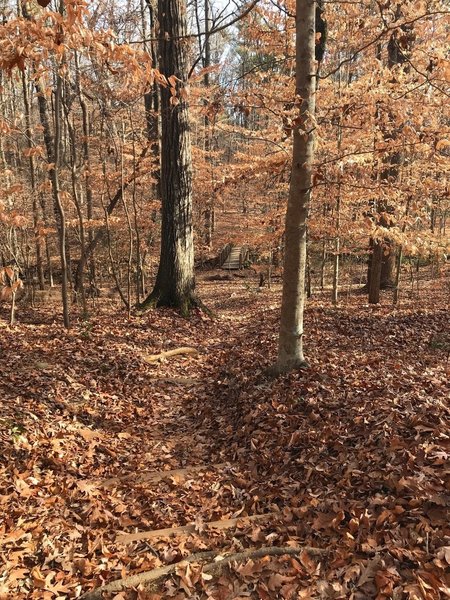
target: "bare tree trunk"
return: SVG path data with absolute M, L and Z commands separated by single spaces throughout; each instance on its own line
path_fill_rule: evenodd
M 403 248 L 404 247 L 400 246 L 397 251 L 396 264 L 395 283 L 393 299 L 393 304 L 396 305 L 398 304 L 400 288 L 401 265 L 403 256 Z
M 280 329 L 279 336 L 278 359 L 274 369 L 277 373 L 287 372 L 293 369 L 308 366 L 304 359 L 303 342 L 303 318 L 305 299 L 305 285 L 307 222 L 311 192 L 314 149 L 315 80 L 315 14 L 316 2 L 312 0 L 296 0 L 296 104 L 298 108 L 298 117 L 293 128 L 293 148 L 292 169 L 285 227 L 285 255 Z
M 195 281 L 194 274 L 194 257 L 192 211 L 192 162 L 188 107 L 185 95 L 185 85 L 188 71 L 186 42 L 183 38 L 186 34 L 186 6 L 184 0 L 158 0 L 158 11 L 160 38 L 159 48 L 160 60 L 160 69 L 168 78 L 174 75 L 182 82 L 177 87 L 177 95 L 174 99 L 170 89 L 163 89 L 161 95 L 162 123 L 161 154 L 161 179 L 162 213 L 161 248 L 159 268 L 153 291 L 139 307 L 142 310 L 155 306 L 171 306 L 181 309 L 182 314 L 187 314 L 191 306 L 197 303 L 194 294 Z
M 54 168 L 51 169 L 49 175 L 51 179 L 55 206 L 58 217 L 57 221 L 59 240 L 59 246 L 61 266 L 62 290 L 63 319 L 65 328 L 70 328 L 69 298 L 68 295 L 68 270 L 66 252 L 66 227 L 64 210 L 60 196 L 59 179 L 59 172 L 61 145 L 61 111 L 62 89 L 62 78 L 59 72 L 57 74 L 57 84 L 55 94 L 55 119 L 54 142 Z
M 340 255 L 341 241 L 340 237 L 341 221 L 341 191 L 342 169 L 342 165 L 341 165 L 338 176 L 336 207 L 336 217 L 335 222 L 336 230 L 333 269 L 332 298 L 333 305 L 337 306 L 338 302 L 339 279 L 340 263 Z M 341 152 L 342 142 L 342 114 L 340 114 L 338 122 L 337 141 L 337 155 L 339 156 Z M 339 71 L 339 99 L 341 99 L 341 75 Z
M 203 64 L 203 68 L 208 69 L 211 65 L 210 21 L 210 5 L 209 0 L 204 0 L 204 30 L 205 34 Z M 209 200 L 204 213 L 205 220 L 204 221 L 205 243 L 209 249 L 211 249 L 213 228 L 214 200 L 213 195 Z M 210 161 L 212 178 L 213 180 L 213 166 L 212 157 L 208 156 L 211 150 L 211 143 L 210 120 L 207 110 L 205 112 L 204 119 L 205 141 L 204 148 L 206 161 Z M 203 84 L 205 89 L 205 93 L 207 93 L 210 83 L 209 71 L 206 71 L 203 78 Z M 208 104 L 208 100 L 206 97 L 204 100 L 205 108 Z
M 73 197 L 78 217 L 80 241 L 80 261 L 84 261 L 85 241 L 85 229 L 84 218 L 82 208 L 82 204 L 80 201 L 80 195 L 78 189 L 78 180 L 76 171 L 77 159 L 77 141 L 74 128 L 70 122 L 69 108 L 64 101 L 64 107 L 67 125 L 67 130 L 70 141 L 70 156 L 71 180 Z M 86 298 L 86 292 L 84 284 L 84 272 L 82 271 L 82 276 L 79 281 L 79 285 L 76 289 L 76 294 L 74 295 L 80 294 L 84 317 L 87 317 L 88 314 Z
M 136 300 L 138 304 L 144 295 L 144 262 L 141 250 L 141 238 L 138 220 L 138 210 L 136 194 L 136 180 L 134 179 L 132 187 L 132 193 L 131 193 L 133 213 L 134 229 L 134 233 L 136 240 L 135 248 L 136 272 L 135 280 Z M 136 147 L 133 135 L 132 142 L 133 171 L 136 172 Z M 130 124 L 133 132 L 134 130 L 134 126 L 132 116 L 130 110 Z
M 55 92 L 55 107 L 54 134 L 51 130 L 48 105 L 44 92 L 39 81 L 35 81 L 35 87 L 37 92 L 40 117 L 49 166 L 48 175 L 52 188 L 56 225 L 58 233 L 62 283 L 62 299 L 64 327 L 70 328 L 70 320 L 68 290 L 68 279 L 66 249 L 66 230 L 64 209 L 60 198 L 59 177 L 60 151 L 61 137 L 61 115 L 62 81 L 61 74 L 57 72 L 57 82 Z M 25 5 L 23 3 L 22 8 L 24 16 L 29 19 L 30 17 Z M 61 1 L 60 10 L 63 11 L 63 4 Z
M 338 185 L 338 190 L 336 204 L 336 222 L 335 220 L 336 230 L 335 244 L 334 255 L 333 274 L 332 291 L 332 303 L 336 306 L 338 303 L 339 275 L 340 265 L 340 211 L 341 207 L 340 188 L 340 181 Z
M 325 271 L 327 255 L 327 245 L 326 240 L 325 238 L 322 242 L 321 260 L 320 281 L 320 287 L 322 291 L 324 289 L 325 279 Z M 326 211 L 324 209 L 324 216 Z
M 128 318 L 131 318 L 131 283 L 132 273 L 133 251 L 133 230 L 129 211 L 124 192 L 122 190 L 122 201 L 127 222 L 128 238 L 128 248 L 127 271 L 127 294 Z M 125 124 L 122 122 L 122 135 L 121 158 L 121 182 L 123 187 L 124 179 L 124 159 L 125 137 Z
M 161 176 L 160 169 L 160 125 L 159 121 L 160 103 L 159 86 L 155 82 L 151 88 L 144 96 L 144 100 L 147 132 L 147 137 L 150 143 L 150 149 L 155 162 L 152 174 L 155 181 L 154 187 L 155 197 L 160 200 L 161 196 L 160 181 Z M 150 27 L 150 35 L 153 39 L 156 35 L 155 0 L 145 0 L 149 11 Z M 149 48 L 145 42 L 144 46 L 152 58 L 152 67 L 157 68 L 157 51 L 155 42 L 150 42 Z M 147 38 L 147 28 L 143 0 L 141 0 L 141 15 L 144 38 Z
M 76 85 L 82 117 L 83 143 L 82 141 L 85 178 L 85 192 L 87 211 L 87 218 L 90 222 L 93 218 L 93 204 L 92 181 L 90 173 L 90 146 L 89 142 L 90 130 L 90 123 L 89 114 L 84 95 L 80 76 L 78 54 L 75 52 L 75 73 Z M 90 284 L 95 285 L 96 276 L 95 265 L 95 259 L 94 252 L 92 252 L 89 259 L 90 277 Z M 93 234 L 92 227 L 89 227 L 88 234 L 89 245 L 93 243 Z M 81 261 L 84 267 L 86 260 L 84 259 L 85 249 L 83 246 L 82 253 L 83 257 Z M 77 277 L 75 281 L 77 287 Z
M 36 171 L 35 160 L 32 152 L 34 143 L 31 122 L 31 115 L 27 81 L 25 71 L 22 71 L 22 78 L 23 96 L 24 104 L 26 129 L 25 131 L 29 153 L 29 164 L 32 198 L 33 220 L 35 237 L 36 257 L 36 263 L 38 278 L 39 289 L 43 290 L 45 286 L 44 274 L 42 256 L 42 241 L 39 237 L 39 221 L 38 192 L 36 182 Z

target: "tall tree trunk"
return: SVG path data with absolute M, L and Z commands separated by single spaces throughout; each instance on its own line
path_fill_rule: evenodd
M 35 237 L 36 257 L 36 266 L 38 278 L 39 289 L 43 290 L 45 286 L 42 253 L 42 238 L 39 237 L 39 212 L 38 193 L 36 182 L 36 170 L 35 159 L 32 153 L 34 143 L 31 122 L 31 114 L 27 80 L 25 70 L 22 75 L 23 98 L 24 102 L 27 146 L 30 152 L 29 157 L 30 180 L 31 184 L 32 199 L 33 219 Z
M 43 130 L 44 143 L 46 148 L 47 158 L 49 164 L 48 175 L 52 190 L 54 211 L 59 244 L 62 285 L 62 300 L 64 327 L 70 328 L 70 317 L 68 291 L 68 272 L 66 252 L 66 229 L 64 208 L 61 201 L 60 194 L 59 169 L 61 154 L 61 129 L 62 121 L 61 117 L 62 105 L 62 78 L 59 72 L 59 65 L 56 64 L 57 73 L 56 78 L 55 100 L 54 133 L 51 129 L 48 103 L 40 83 L 36 78 L 35 87 L 37 94 L 40 119 Z M 22 9 L 24 17 L 32 20 L 24 2 Z M 62 15 L 64 5 L 62 0 L 59 9 Z
M 159 87 L 157 83 L 153 83 L 151 88 L 144 96 L 144 101 L 147 132 L 147 137 L 150 143 L 150 148 L 152 156 L 154 157 L 155 165 L 152 171 L 152 175 L 155 180 L 154 189 L 156 198 L 161 199 L 160 180 L 160 125 L 159 121 L 160 103 Z M 149 13 L 150 27 L 150 34 L 151 38 L 155 38 L 157 32 L 155 14 L 155 0 L 146 0 Z M 157 68 L 157 53 L 156 44 L 153 40 L 148 47 L 146 42 L 144 46 L 152 61 L 152 67 Z M 142 26 L 145 39 L 147 36 L 147 27 L 143 2 L 141 6 Z
M 209 0 L 204 0 L 204 26 L 205 38 L 204 45 L 203 68 L 208 69 L 211 65 L 210 19 L 210 7 Z M 204 221 L 205 243 L 209 249 L 211 248 L 213 227 L 214 203 L 214 196 L 212 195 L 208 202 L 204 212 Z M 204 116 L 205 141 L 204 146 L 206 161 L 209 161 L 211 165 L 211 172 L 213 177 L 213 166 L 212 157 L 209 156 L 211 149 L 210 126 L 210 120 L 207 109 Z M 209 71 L 207 69 L 202 79 L 205 90 L 205 94 L 207 94 L 210 83 Z M 208 104 L 208 100 L 205 96 L 204 102 L 206 109 Z
M 337 306 L 338 302 L 340 267 L 341 235 L 341 193 L 343 170 L 342 163 L 339 168 L 338 179 L 336 194 L 335 223 L 336 232 L 333 265 L 332 301 L 335 306 Z M 342 122 L 345 110 L 340 113 L 338 118 L 337 139 L 337 155 L 339 156 L 341 153 L 343 133 Z M 340 102 L 342 97 L 341 90 L 342 83 L 341 78 L 341 71 L 339 71 L 338 78 L 338 96 Z
M 191 306 L 196 304 L 194 293 L 195 282 L 192 213 L 192 164 L 188 106 L 184 95 L 188 72 L 186 28 L 186 5 L 184 0 L 158 0 L 160 71 L 169 78 L 175 76 L 182 82 L 177 82 L 177 94 L 174 98 L 170 88 L 161 89 L 162 126 L 161 149 L 161 186 L 162 208 L 161 250 L 159 267 L 153 291 L 139 307 L 142 310 L 155 306 L 169 306 L 179 308 L 183 314 L 187 314 Z
M 341 191 L 340 189 L 341 185 L 339 180 L 336 203 L 336 214 L 335 225 L 336 229 L 335 244 L 333 262 L 333 271 L 332 294 L 332 302 L 334 305 L 338 304 L 339 279 L 340 261 L 340 224 L 341 214 L 340 216 L 341 208 Z
M 86 103 L 81 80 L 78 55 L 79 54 L 75 53 L 75 65 L 76 85 L 82 116 L 83 144 L 83 156 L 85 175 L 85 191 L 87 210 L 87 218 L 90 222 L 93 218 L 93 203 L 92 180 L 90 172 L 91 165 L 90 146 L 90 121 L 88 108 Z M 95 265 L 95 257 L 93 251 L 90 256 L 90 284 L 95 285 L 96 276 Z M 93 236 L 92 226 L 89 226 L 88 235 L 89 244 L 92 244 Z M 84 255 L 86 249 L 83 247 L 81 254 Z M 85 263 L 84 257 L 79 262 Z M 75 285 L 78 283 L 77 278 L 75 278 Z
M 278 352 L 278 359 L 274 368 L 277 373 L 287 372 L 293 369 L 308 366 L 304 359 L 303 342 L 303 318 L 305 299 L 305 284 L 307 221 L 311 192 L 314 149 L 315 80 L 315 12 L 316 4 L 314 0 L 296 0 L 296 104 L 298 108 L 298 117 L 293 128 L 293 152 L 291 177 L 285 227 L 285 253 L 281 315 Z
M 382 242 L 378 240 L 373 241 L 372 253 L 370 259 L 371 270 L 370 271 L 370 278 L 368 282 L 368 303 L 375 304 L 379 303 L 380 295 L 380 290 L 381 270 L 383 254 L 383 247 Z
M 48 175 L 52 188 L 55 218 L 58 235 L 61 269 L 63 314 L 65 327 L 69 329 L 70 325 L 68 294 L 68 284 L 66 250 L 66 234 L 64 210 L 60 199 L 59 178 L 58 170 L 60 157 L 60 152 L 59 145 L 61 133 L 61 91 L 62 84 L 61 77 L 58 73 L 58 79 L 55 100 L 55 131 L 52 135 L 49 116 L 48 104 L 41 86 L 37 81 L 35 85 L 38 97 L 38 101 L 40 118 L 43 129 L 44 140 L 49 164 L 54 166 L 49 168 Z
M 68 134 L 70 142 L 69 147 L 70 157 L 69 155 L 72 189 L 72 194 L 77 213 L 79 226 L 80 248 L 80 261 L 83 260 L 85 245 L 85 225 L 82 207 L 82 197 L 79 192 L 79 187 L 77 174 L 76 170 L 77 166 L 77 139 L 74 127 L 70 121 L 70 110 L 66 102 L 63 102 Z M 80 294 L 84 317 L 88 316 L 86 297 L 86 293 L 83 276 L 79 282 L 79 288 L 76 288 L 76 293 Z

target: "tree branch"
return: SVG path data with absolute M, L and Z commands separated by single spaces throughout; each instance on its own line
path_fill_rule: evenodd
M 252 0 L 252 2 L 235 17 L 228 22 L 213 28 L 208 32 L 200 32 L 193 34 L 188 34 L 180 36 L 172 37 L 172 39 L 190 39 L 200 37 L 207 35 L 210 36 L 215 34 L 228 28 L 244 18 L 254 9 L 257 4 L 258 4 L 259 0 Z M 150 42 L 156 42 L 161 40 L 161 39 L 165 40 L 168 38 L 153 38 L 146 38 L 139 40 L 135 40 L 127 43 L 131 44 Z
M 326 74 L 316 76 L 320 79 L 325 79 L 333 75 L 339 71 L 342 66 L 352 61 L 362 52 L 375 44 L 387 34 L 404 26 L 410 25 L 422 19 L 435 15 L 445 15 L 450 14 L 450 11 L 446 11 L 434 11 L 420 15 L 411 20 L 402 22 L 392 26 L 388 26 L 384 29 L 374 38 L 352 53 L 350 57 L 344 59 L 333 69 Z

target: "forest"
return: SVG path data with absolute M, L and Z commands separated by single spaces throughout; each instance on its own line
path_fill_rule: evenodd
M 438 600 L 450 597 L 449 457 L 450 339 L 450 5 L 441 0 L 0 0 L 0 600 L 132 599 L 267 600 Z

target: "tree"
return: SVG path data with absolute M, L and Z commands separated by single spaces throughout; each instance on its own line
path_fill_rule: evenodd
M 369 259 L 368 272 L 368 297 L 369 303 L 377 304 L 380 299 L 380 290 L 394 286 L 394 279 L 393 272 L 395 260 L 395 251 L 392 243 L 389 239 L 371 240 L 372 253 Z M 391 34 L 387 48 L 388 60 L 388 67 L 391 71 L 402 64 L 404 72 L 408 72 L 409 68 L 408 62 L 415 36 L 413 26 L 407 26 L 403 25 Z M 389 156 L 380 174 L 381 179 L 391 184 L 396 181 L 402 158 L 398 149 Z M 387 122 L 383 129 L 383 137 L 386 142 L 395 141 L 400 130 L 392 111 L 388 109 L 386 118 Z M 380 225 L 389 230 L 390 225 L 389 214 L 394 210 L 385 202 L 379 199 L 377 207 Z M 401 17 L 400 5 L 398 5 L 395 16 L 397 20 Z M 380 116 L 381 108 L 377 107 L 377 121 L 381 121 Z
M 61 197 L 60 171 L 61 161 L 62 107 L 62 92 L 63 82 L 61 73 L 65 60 L 65 56 L 63 51 L 61 60 L 56 63 L 56 86 L 54 90 L 55 101 L 54 106 L 53 133 L 52 130 L 48 103 L 43 87 L 36 77 L 35 86 L 38 97 L 39 113 L 42 127 L 48 162 L 48 177 L 51 185 L 54 205 L 55 220 L 58 234 L 61 271 L 63 318 L 65 327 L 70 328 L 70 316 L 68 287 L 69 283 L 66 241 L 67 237 L 67 229 L 65 212 Z M 23 4 L 22 9 L 24 17 L 29 20 L 32 18 L 25 4 Z M 64 0 L 59 2 L 59 12 L 62 19 L 64 14 Z M 63 29 L 59 24 L 58 32 L 63 40 Z
M 314 75 L 315 43 L 315 12 L 316 4 L 314 0 L 296 0 L 296 95 L 295 102 L 298 112 L 292 123 L 293 141 L 292 167 L 285 227 L 285 253 L 281 317 L 279 336 L 278 357 L 275 370 L 280 373 L 306 366 L 303 350 L 303 318 L 305 299 L 305 287 L 307 220 L 311 192 L 314 149 L 314 123 L 316 80 Z
M 141 311 L 156 306 L 168 306 L 180 309 L 183 314 L 187 314 L 196 301 L 194 294 L 195 281 L 192 212 L 192 167 L 191 146 L 186 84 L 188 71 L 186 24 L 186 6 L 183 0 L 158 1 L 160 71 L 167 76 L 168 84 L 162 91 L 161 96 L 162 126 L 161 131 L 161 179 L 162 219 L 160 263 L 153 291 L 139 307 Z

